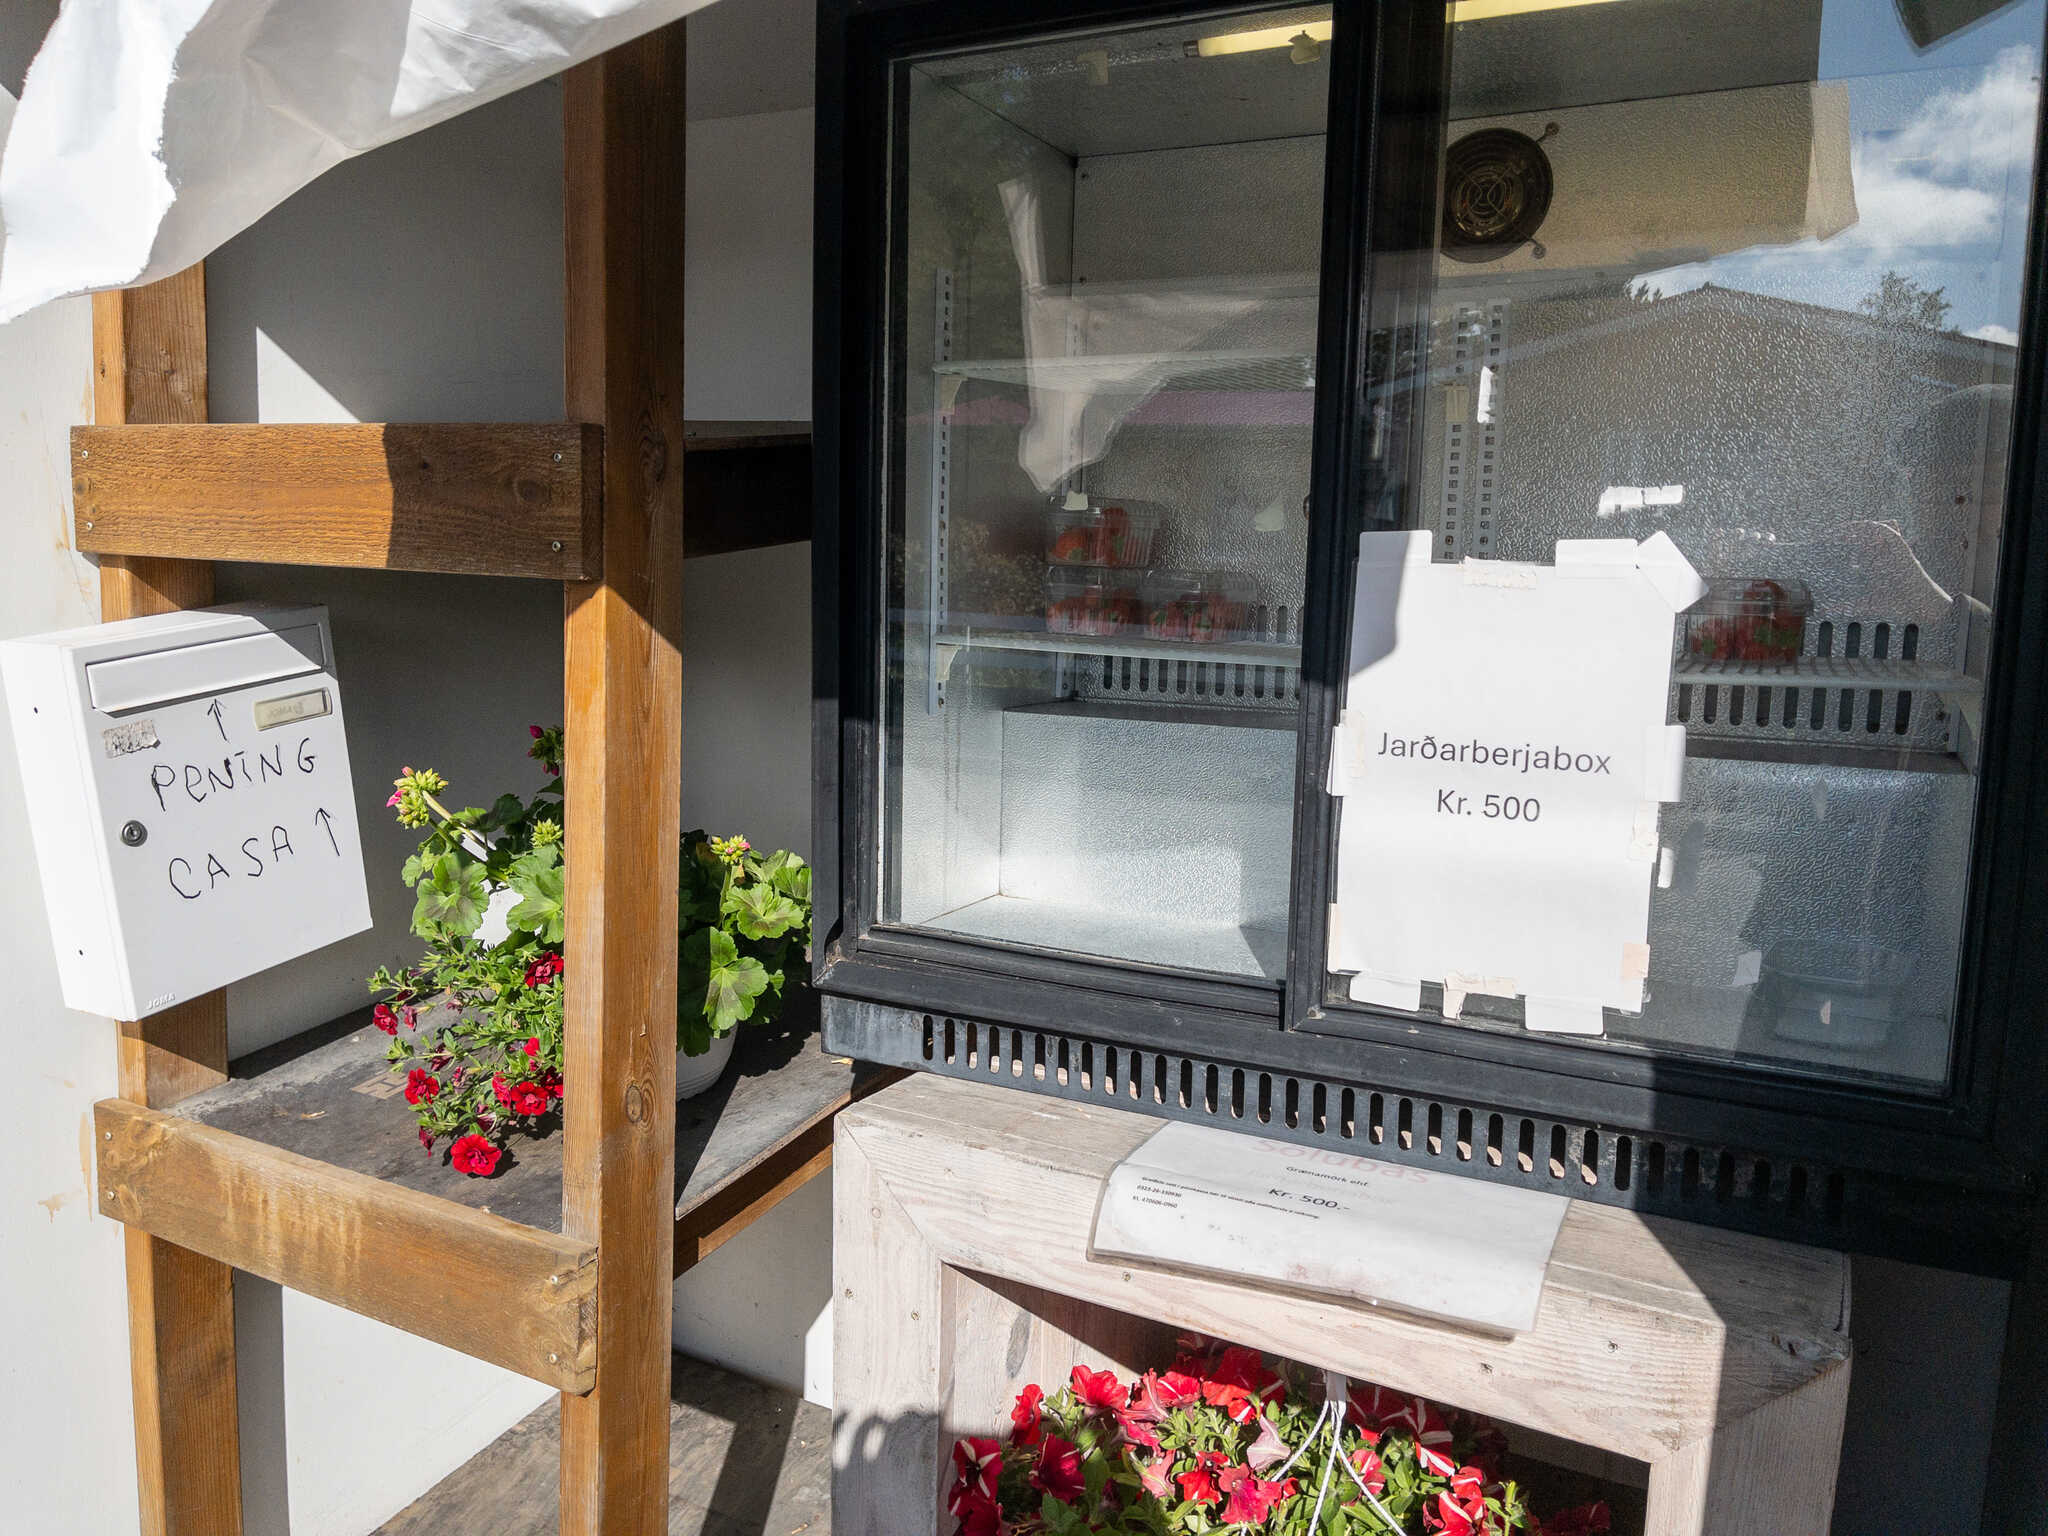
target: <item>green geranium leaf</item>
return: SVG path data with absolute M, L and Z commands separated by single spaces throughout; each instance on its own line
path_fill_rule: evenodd
M 462 937 L 474 934 L 481 924 L 488 899 L 488 885 L 482 865 L 451 851 L 436 857 L 420 879 L 412 923 L 415 933 L 428 939 L 442 933 Z
M 710 962 L 704 1010 L 713 1033 L 723 1035 L 752 1015 L 756 999 L 768 988 L 768 973 L 758 960 L 740 955 L 732 938 L 721 930 L 707 929 L 708 955 Z
M 524 855 L 512 865 L 506 883 L 522 898 L 508 913 L 508 923 L 511 927 L 532 933 L 545 944 L 559 944 L 564 938 L 564 873 L 559 860 L 559 850 L 552 844 Z
M 686 1004 L 679 1009 L 678 1048 L 688 1055 L 700 1055 L 709 1050 L 714 1037 L 710 1025 L 703 1015 L 701 1008 L 692 1011 Z
M 748 939 L 759 940 L 779 938 L 804 919 L 803 909 L 768 883 L 734 887 L 728 890 L 723 900 L 723 914 L 733 918 L 740 934 Z
M 425 861 L 421 855 L 415 854 L 407 858 L 402 865 L 401 876 L 403 882 L 409 889 L 416 884 L 425 867 Z
M 509 793 L 501 795 L 477 825 L 480 832 L 493 832 L 520 822 L 526 814 L 525 803 L 517 796 Z
M 760 867 L 761 877 L 776 890 L 801 905 L 808 907 L 811 894 L 811 870 L 802 858 L 783 849 L 770 856 Z

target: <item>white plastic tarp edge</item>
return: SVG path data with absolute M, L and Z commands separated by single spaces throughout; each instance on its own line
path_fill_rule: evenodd
M 705 0 L 220 0 L 66 0 L 28 74 L 0 159 L 0 323 L 58 297 L 156 280 L 192 265 L 335 164 L 527 86 L 702 7 Z

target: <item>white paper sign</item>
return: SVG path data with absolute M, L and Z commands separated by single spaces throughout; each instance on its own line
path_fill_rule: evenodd
M 1354 1000 L 1414 1010 L 1424 980 L 1444 985 L 1446 1016 L 1456 1018 L 1469 993 L 1524 997 L 1528 1028 L 1598 1034 L 1603 1007 L 1636 1013 L 1642 1007 L 1650 884 L 1657 860 L 1658 803 L 1679 799 L 1684 759 L 1684 728 L 1666 725 L 1674 614 L 1698 599 L 1704 586 L 1670 539 L 1559 541 L 1553 566 L 1491 560 L 1433 564 L 1429 534 L 1367 533 L 1361 540 L 1348 691 L 1332 757 L 1330 791 L 1343 799 L 1329 967 L 1350 974 Z
M 1499 1334 L 1522 1333 L 1534 1325 L 1548 1261 L 1569 1202 L 1560 1197 L 1175 1121 L 1165 1125 L 1111 1172 L 1098 1209 L 1090 1256 L 1249 1279 L 1283 1289 L 1382 1306 Z
M 341 706 L 325 609 L 249 607 L 178 612 L 0 644 L 0 663 L 65 1002 L 73 1008 L 123 1019 L 140 1018 L 369 927 L 370 916 Z

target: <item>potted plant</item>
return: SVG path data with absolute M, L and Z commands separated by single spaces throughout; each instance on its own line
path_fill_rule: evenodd
M 1112 1372 L 1076 1365 L 1068 1383 L 1049 1396 L 1034 1383 L 1017 1396 L 1007 1436 L 956 1441 L 946 1505 L 958 1536 L 1172 1536 L 1256 1532 L 1277 1536 L 1599 1536 L 1612 1528 L 1607 1505 L 1596 1502 L 1538 1517 L 1503 1466 L 1508 1441 L 1497 1427 L 1477 1415 L 1330 1376 L 1312 1393 L 1296 1368 L 1270 1369 L 1260 1352 L 1205 1339 L 1182 1339 L 1183 1352 L 1170 1367 L 1125 1383 Z
M 771 1024 L 780 1018 L 792 975 L 801 971 L 810 935 L 811 871 L 803 859 L 783 849 L 759 858 L 744 837 L 712 838 L 699 829 L 684 835 L 680 871 L 677 1097 L 702 1091 L 716 1081 L 730 1059 L 740 1023 Z
M 433 769 L 404 769 L 389 800 L 401 825 L 426 832 L 400 873 L 416 897 L 410 927 L 426 946 L 419 960 L 399 971 L 381 967 L 370 979 L 373 1024 L 392 1038 L 387 1056 L 418 1119 L 420 1142 L 430 1153 L 445 1141 L 452 1166 L 475 1177 L 495 1173 L 513 1134 L 552 1130 L 568 1085 L 563 1078 L 563 907 L 562 730 L 532 727 L 529 756 L 542 765 L 548 781 L 529 799 L 504 794 L 492 806 L 451 810 L 440 801 L 448 782 Z M 683 839 L 679 908 L 678 1097 L 705 1089 L 723 1073 L 738 1025 L 776 1020 L 809 938 L 810 870 L 788 851 L 758 858 L 743 837 L 711 838 L 694 831 Z

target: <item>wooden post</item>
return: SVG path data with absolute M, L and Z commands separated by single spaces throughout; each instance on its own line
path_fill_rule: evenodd
M 145 1536 L 238 1536 L 242 1530 L 232 1276 L 230 1267 L 130 1228 L 125 1233 L 131 1358 L 141 1529 Z M 204 271 L 199 265 L 143 288 L 93 296 L 94 400 L 97 424 L 204 422 L 207 412 Z M 120 1023 L 119 1086 L 123 1099 L 160 1109 L 225 1080 L 227 1060 L 225 994 L 216 991 L 140 1021 Z M 209 604 L 213 597 L 212 567 L 200 561 L 107 558 L 100 561 L 102 619 L 113 621 Z
M 598 1245 L 596 1388 L 562 1400 L 561 1531 L 577 1536 L 632 1536 L 667 1529 L 668 1399 L 674 1231 L 674 1080 L 680 796 L 683 381 L 684 36 L 679 22 L 582 64 L 565 76 L 566 404 L 570 419 L 604 427 L 602 579 L 568 585 L 565 647 L 567 820 L 564 1235 Z

